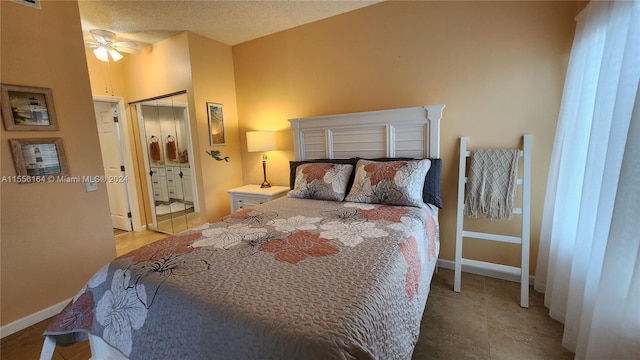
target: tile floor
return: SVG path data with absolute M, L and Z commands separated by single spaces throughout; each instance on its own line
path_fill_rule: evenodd
M 561 346 L 563 328 L 562 324 L 550 318 L 547 310 L 543 305 L 543 295 L 531 290 L 528 310 L 519 306 L 520 285 L 516 283 L 472 274 L 462 273 L 462 293 L 453 293 L 453 270 L 440 269 L 433 279 L 430 293 L 421 325 L 421 333 L 413 355 L 413 359 L 455 359 L 528 360 L 540 359 L 551 360 L 574 359 L 574 354 Z
M 562 325 L 549 317 L 543 305 L 543 295 L 531 291 L 529 309 L 524 309 L 519 306 L 519 284 L 471 274 L 464 273 L 462 279 L 462 293 L 453 292 L 453 270 L 441 269 L 435 275 L 422 322 L 420 336 L 413 355 L 413 360 L 444 359 L 462 360 L 466 359 L 517 360 L 541 359 L 550 360 L 572 359 L 575 355 L 561 346 Z M 0 340 L 0 360 L 23 360 L 38 359 L 43 342 L 42 333 L 50 321 L 49 319 Z M 82 360 L 90 359 L 91 355 L 88 341 L 68 347 L 57 347 L 53 359 Z M 151 236 L 144 238 L 151 241 Z

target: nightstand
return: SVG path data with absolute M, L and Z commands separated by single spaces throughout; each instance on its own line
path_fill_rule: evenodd
M 228 190 L 227 191 L 230 195 L 230 207 L 232 213 L 242 209 L 249 208 L 272 200 L 284 196 L 289 192 L 290 188 L 285 186 L 272 186 L 268 188 L 261 188 L 260 185 L 254 185 L 252 184 Z

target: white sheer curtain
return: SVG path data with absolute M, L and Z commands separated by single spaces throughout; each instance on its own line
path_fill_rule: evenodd
M 575 352 L 578 359 L 613 359 L 640 358 L 640 230 L 638 156 L 638 110 L 633 114 L 634 102 L 637 109 L 640 72 L 640 2 L 634 1 L 602 2 L 593 0 L 577 18 L 577 27 L 568 67 L 552 156 L 545 199 L 535 285 L 536 290 L 545 292 L 545 303 L 552 317 L 565 324 L 563 345 Z

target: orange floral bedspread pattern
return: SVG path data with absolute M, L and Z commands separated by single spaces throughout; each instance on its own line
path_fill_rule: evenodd
M 437 212 L 431 208 L 426 209 L 303 199 L 282 198 L 253 208 L 232 214 L 218 221 L 154 243 L 119 257 L 99 270 L 44 332 L 60 345 L 81 341 L 92 333 L 131 359 L 277 358 L 303 359 L 410 359 L 416 341 L 439 249 Z

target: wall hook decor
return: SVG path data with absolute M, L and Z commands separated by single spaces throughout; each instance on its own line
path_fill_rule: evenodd
M 218 161 L 222 161 L 223 160 L 227 162 L 229 162 L 229 156 L 221 157 L 220 156 L 220 151 L 216 150 L 211 150 L 213 151 L 204 151 L 213 158 Z

